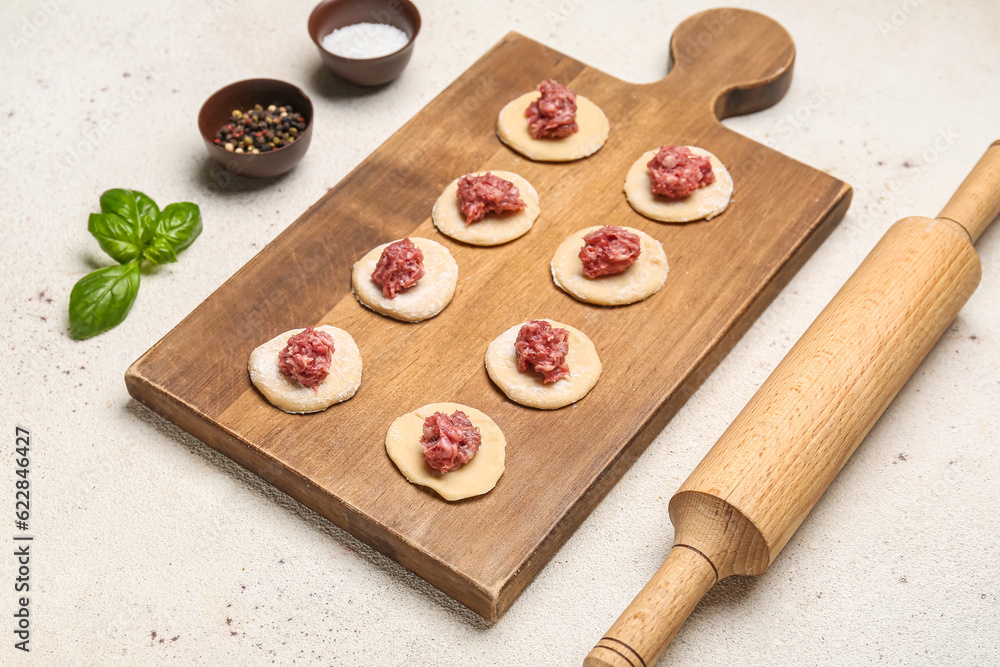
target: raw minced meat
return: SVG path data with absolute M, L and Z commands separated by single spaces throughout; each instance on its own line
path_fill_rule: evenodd
M 423 259 L 423 253 L 408 237 L 399 241 L 389 244 L 383 251 L 371 276 L 372 281 L 381 286 L 383 295 L 387 298 L 392 299 L 399 293 L 415 285 L 420 278 L 424 276 Z
M 469 462 L 478 451 L 481 445 L 481 434 L 464 412 L 457 410 L 450 415 L 437 411 L 424 421 L 421 442 L 425 461 L 428 466 L 442 473 L 453 472 Z
M 303 385 L 318 391 L 317 387 L 328 375 L 335 347 L 333 337 L 324 331 L 319 331 L 310 326 L 298 334 L 290 337 L 285 348 L 279 352 L 278 361 L 280 371 L 283 375 L 293 378 Z
M 511 182 L 500 178 L 490 172 L 479 176 L 465 175 L 458 182 L 457 196 L 460 209 L 466 219 L 466 223 L 473 223 L 481 219 L 488 213 L 497 213 L 523 210 L 526 206 L 525 202 L 520 199 L 518 188 Z
M 577 108 L 576 101 L 576 93 L 553 80 L 545 80 L 538 85 L 538 89 L 541 93 L 541 97 L 531 103 L 526 110 L 525 114 L 528 119 L 529 127 L 529 133 L 534 139 L 566 137 L 578 131 L 579 127 L 575 120 Z
M 641 252 L 641 242 L 640 237 L 619 226 L 607 225 L 585 235 L 583 239 L 585 244 L 579 253 L 583 266 L 583 272 L 589 279 L 605 275 L 613 275 L 622 273 L 637 260 Z
M 566 360 L 569 346 L 568 341 L 569 334 L 566 329 L 552 327 L 549 323 L 543 320 L 532 320 L 521 327 L 515 342 L 518 371 L 523 372 L 528 370 L 543 374 L 543 384 L 551 383 L 569 375 L 570 370 Z
M 712 170 L 709 158 L 695 155 L 685 146 L 662 146 L 647 166 L 653 193 L 672 199 L 683 199 L 699 188 L 715 183 L 715 176 Z

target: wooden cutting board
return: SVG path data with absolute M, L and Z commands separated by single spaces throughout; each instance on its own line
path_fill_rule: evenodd
M 780 24 L 754 12 L 726 9 L 701 13 L 679 25 L 671 40 L 672 72 L 657 83 L 638 85 L 618 80 L 513 32 L 509 34 L 143 356 L 125 374 L 130 395 L 490 620 L 500 617 L 842 217 L 852 196 L 849 185 L 727 130 L 717 119 L 767 108 L 781 98 L 791 82 L 794 43 Z M 405 480 L 385 454 L 384 435 L 395 416 L 436 401 L 455 401 L 481 409 L 499 423 L 508 441 L 506 471 L 492 493 L 453 504 Z M 483 361 L 488 342 L 513 324 L 544 316 L 578 327 L 595 342 L 605 369 L 595 389 L 577 404 L 549 413 L 512 404 L 488 378 Z M 247 356 L 259 344 L 286 330 L 322 322 L 344 328 L 356 339 L 364 360 L 363 384 L 354 399 L 314 415 L 292 416 L 270 406 L 248 381 Z M 671 270 L 662 292 L 636 305 L 606 308 L 579 303 L 553 286 L 548 265 L 556 246 L 572 231 L 595 224 L 629 225 L 645 231 L 665 244 Z M 406 325 L 361 308 L 350 293 L 351 264 L 374 246 L 409 235 L 430 237 L 450 248 L 460 268 L 459 287 L 449 307 L 430 321 Z M 632 210 L 621 191 L 626 171 L 641 153 L 664 144 L 698 145 L 714 153 L 728 166 L 736 184 L 729 210 L 711 221 L 672 226 L 647 220 Z M 552 77 L 599 104 L 612 123 L 609 141 L 588 159 L 562 164 L 529 162 L 500 143 L 495 134 L 496 115 L 505 103 Z M 516 171 L 530 181 L 540 194 L 541 214 L 529 235 L 495 248 L 465 246 L 435 232 L 430 208 L 447 183 L 465 173 L 489 169 Z

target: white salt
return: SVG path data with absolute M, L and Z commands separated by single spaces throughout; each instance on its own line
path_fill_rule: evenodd
M 404 31 L 392 25 L 376 23 L 358 23 L 335 30 L 322 38 L 322 46 L 325 50 L 342 57 L 356 59 L 370 59 L 386 56 L 399 50 L 408 44 L 409 38 Z

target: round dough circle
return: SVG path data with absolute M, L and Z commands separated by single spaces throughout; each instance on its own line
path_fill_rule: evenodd
M 518 371 L 515 344 L 520 329 L 525 323 L 517 324 L 501 334 L 489 345 L 486 355 L 486 367 L 490 377 L 510 399 L 525 406 L 543 409 L 557 409 L 573 403 L 584 397 L 596 384 L 602 371 L 601 363 L 594 345 L 588 337 L 574 327 L 551 320 L 544 319 L 555 328 L 564 328 L 569 332 L 567 360 L 571 375 L 552 383 L 545 385 L 538 373 Z
M 295 329 L 284 332 L 254 349 L 249 358 L 248 367 L 251 381 L 270 403 L 282 410 L 294 414 L 302 414 L 322 411 L 331 405 L 345 401 L 352 397 L 360 387 L 362 375 L 362 359 L 358 348 L 352 336 L 342 329 L 328 325 L 319 325 L 315 330 L 327 332 L 334 340 L 334 351 L 328 375 L 314 390 L 280 373 L 278 361 L 279 352 L 285 348 L 290 337 L 300 333 L 305 329 Z
M 403 475 L 412 483 L 430 487 L 446 500 L 453 501 L 483 494 L 493 489 L 505 469 L 505 438 L 501 430 L 492 419 L 480 411 L 462 404 L 444 402 L 427 405 L 398 417 L 390 426 L 386 436 L 386 451 Z M 481 447 L 470 461 L 456 471 L 443 474 L 429 467 L 425 462 L 420 442 L 424 420 L 435 412 L 450 414 L 457 410 L 464 412 L 479 430 L 481 437 Z
M 733 190 L 732 176 L 714 154 L 695 146 L 687 146 L 688 150 L 695 155 L 708 157 L 716 180 L 712 184 L 698 189 L 686 198 L 679 200 L 670 200 L 662 196 L 653 194 L 651 190 L 652 184 L 648 173 L 647 164 L 657 154 L 658 149 L 645 152 L 630 168 L 627 174 L 624 186 L 624 190 L 629 203 L 637 212 L 656 221 L 675 223 L 690 222 L 702 219 L 709 220 L 723 212 L 728 206 Z
M 380 286 L 371 280 L 371 276 L 383 251 L 390 243 L 383 244 L 375 248 L 355 263 L 352 272 L 352 286 L 354 294 L 363 305 L 377 312 L 402 321 L 418 322 L 435 316 L 447 306 L 454 294 L 458 278 L 458 267 L 449 250 L 437 242 L 424 238 L 410 237 L 411 242 L 423 252 L 423 265 L 426 273 L 414 286 L 389 299 L 384 296 Z
M 578 300 L 599 305 L 624 305 L 643 300 L 656 293 L 664 285 L 668 272 L 667 256 L 661 243 L 642 231 L 629 227 L 622 228 L 640 237 L 641 251 L 636 261 L 621 274 L 601 276 L 593 279 L 584 276 L 583 265 L 578 253 L 585 244 L 583 236 L 602 227 L 592 226 L 575 232 L 560 244 L 551 261 L 552 276 L 556 285 Z
M 521 211 L 499 214 L 488 214 L 477 222 L 467 224 L 466 219 L 459 207 L 457 194 L 458 184 L 462 177 L 456 179 L 449 184 L 435 203 L 432 213 L 433 223 L 439 232 L 456 240 L 474 245 L 485 246 L 499 245 L 515 239 L 527 233 L 531 228 L 540 211 L 539 200 L 536 190 L 526 179 L 512 172 L 492 170 L 488 172 L 476 172 L 470 175 L 479 176 L 489 173 L 513 183 L 517 187 L 520 197 L 526 206 Z
M 525 113 L 530 103 L 542 96 L 536 89 L 513 100 L 503 107 L 499 114 L 497 124 L 497 133 L 500 139 L 511 148 L 532 160 L 541 161 L 570 161 L 586 157 L 594 153 L 603 146 L 608 137 L 610 129 L 609 121 L 601 109 L 587 98 L 580 95 L 576 96 L 577 110 L 576 121 L 579 127 L 579 131 L 567 137 L 550 139 L 534 139 L 528 131 L 528 122 Z

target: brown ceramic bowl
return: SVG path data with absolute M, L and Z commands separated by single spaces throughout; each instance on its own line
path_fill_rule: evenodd
M 420 13 L 410 0 L 325 0 L 314 8 L 309 18 L 308 27 L 310 35 L 319 50 L 324 66 L 339 77 L 355 84 L 366 86 L 380 85 L 396 79 L 405 68 L 411 56 L 414 42 L 421 25 Z M 407 44 L 398 51 L 378 58 L 364 59 L 348 58 L 336 55 L 323 48 L 322 39 L 334 30 L 358 23 L 387 23 L 404 31 L 409 37 Z
M 214 93 L 203 105 L 198 116 L 199 129 L 211 157 L 232 173 L 244 176 L 263 178 L 277 176 L 290 170 L 303 158 L 311 139 L 313 114 L 313 106 L 308 96 L 296 86 L 275 79 L 248 79 L 231 84 Z M 272 104 L 279 106 L 291 105 L 296 112 L 301 113 L 307 125 L 295 141 L 288 145 L 269 152 L 256 154 L 230 152 L 213 142 L 216 132 L 229 122 L 233 110 L 247 111 L 257 104 L 267 107 Z

